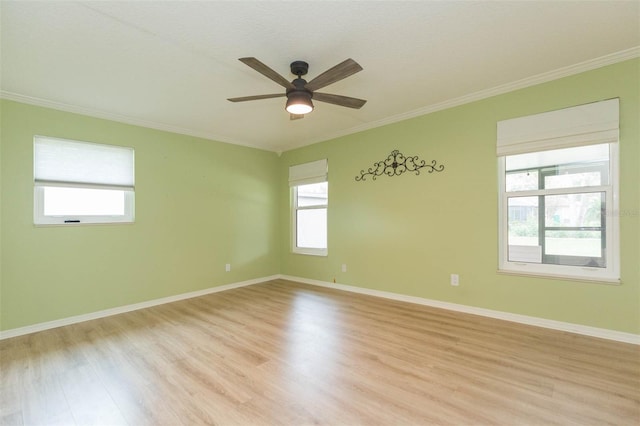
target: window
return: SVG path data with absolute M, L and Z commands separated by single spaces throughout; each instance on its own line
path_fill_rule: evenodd
M 92 223 L 117 223 L 134 221 L 134 150 L 129 148 L 37 136 L 34 139 L 34 224 L 39 225 Z
M 295 253 L 315 255 L 327 255 L 327 219 L 328 197 L 327 166 L 327 159 L 289 167 L 289 184 L 292 189 L 292 251 Z
M 498 124 L 498 151 L 499 157 L 500 215 L 500 270 L 509 272 L 615 282 L 619 282 L 618 219 L 614 213 L 618 211 L 617 166 L 618 162 L 617 131 L 618 99 L 505 121 Z

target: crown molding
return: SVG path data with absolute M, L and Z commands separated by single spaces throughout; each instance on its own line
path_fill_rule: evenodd
M 466 104 L 499 95 L 585 72 L 624 61 L 640 57 L 640 45 L 632 48 L 582 62 L 501 85 L 462 96 L 382 119 L 364 124 L 344 130 L 324 135 L 318 138 L 311 139 L 300 145 L 281 148 L 284 152 L 316 143 L 333 139 L 391 124 L 424 115 Z
M 263 147 L 249 144 L 222 136 L 151 121 L 144 120 L 127 116 L 59 102 L 20 94 L 2 90 L 0 90 L 0 98 L 40 107 L 48 108 L 111 121 L 167 132 L 200 138 L 218 142 L 248 147 L 265 151 L 272 151 Z
M 382 119 L 346 129 L 312 138 L 294 146 L 284 146 L 277 149 L 271 149 L 249 144 L 222 136 L 194 130 L 107 112 L 24 95 L 6 91 L 0 89 L 0 98 L 37 106 L 49 108 L 112 121 L 215 141 L 273 152 L 280 153 L 325 141 L 391 124 L 424 115 L 458 106 L 554 80 L 640 57 L 640 46 L 631 48 L 568 66 L 469 94 Z

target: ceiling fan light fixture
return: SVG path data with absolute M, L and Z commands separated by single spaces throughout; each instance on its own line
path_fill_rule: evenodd
M 309 113 L 314 109 L 310 93 L 303 91 L 291 91 L 287 96 L 286 111 L 292 114 L 301 115 Z
M 350 58 L 338 64 L 317 76 L 308 82 L 301 77 L 307 74 L 309 65 L 303 61 L 295 61 L 290 64 L 291 73 L 297 76 L 291 83 L 284 77 L 254 57 L 246 57 L 238 59 L 253 69 L 286 89 L 285 93 L 279 93 L 228 98 L 229 102 L 240 102 L 274 98 L 286 96 L 285 110 L 290 113 L 290 119 L 295 120 L 303 117 L 314 110 L 313 97 L 318 101 L 355 109 L 361 108 L 366 102 L 365 100 L 339 95 L 317 92 L 317 90 L 346 78 L 362 70 L 362 67 Z

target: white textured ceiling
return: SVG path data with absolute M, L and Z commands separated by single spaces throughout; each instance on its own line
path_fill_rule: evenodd
M 5 1 L 1 3 L 2 93 L 3 97 L 275 151 L 282 151 L 408 117 L 485 93 L 493 93 L 523 81 L 598 60 L 638 55 L 640 43 L 640 1 L 599 1 L 247 1 L 45 2 Z M 237 60 L 252 55 L 290 79 L 289 63 L 301 59 L 311 64 L 307 80 L 349 57 L 357 61 L 364 70 L 321 91 L 369 100 L 359 111 L 316 101 L 316 110 L 303 119 L 292 121 L 284 110 L 285 97 L 242 103 L 229 103 L 226 98 L 279 92 L 284 89 Z

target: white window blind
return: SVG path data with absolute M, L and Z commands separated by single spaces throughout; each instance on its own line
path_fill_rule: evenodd
M 497 122 L 497 155 L 501 156 L 595 144 L 610 143 L 618 143 L 619 131 L 619 98 L 607 100 L 523 117 Z
M 83 186 L 105 188 L 113 188 L 134 190 L 134 152 L 132 148 L 73 141 L 37 136 L 34 139 L 34 180 L 37 185 L 56 186 Z
M 289 186 L 293 187 L 294 186 L 305 185 L 315 183 L 323 182 L 327 180 L 327 176 L 328 164 L 327 159 L 323 159 L 312 162 L 305 163 L 289 167 Z

